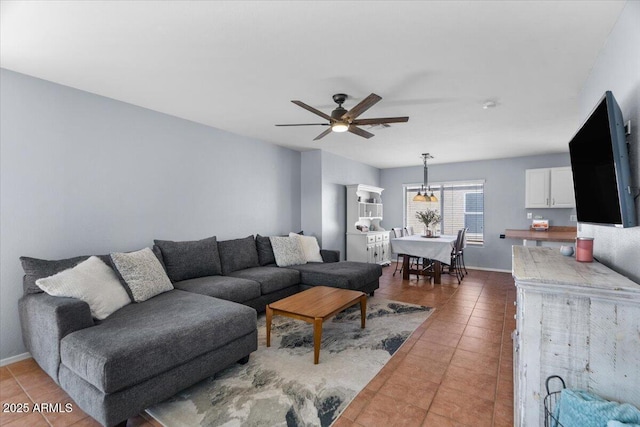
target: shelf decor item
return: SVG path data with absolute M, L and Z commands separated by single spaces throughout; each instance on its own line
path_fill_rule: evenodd
M 593 262 L 593 250 L 594 238 L 590 237 L 576 237 L 576 261 L 583 262 Z
M 574 250 L 573 246 L 569 246 L 563 245 L 560 248 L 560 252 L 565 256 L 571 256 L 574 254 Z
M 441 222 L 442 218 L 437 209 L 430 209 L 428 207 L 426 211 L 418 211 L 415 217 L 425 225 L 425 236 L 430 237 L 434 235 L 435 228 L 432 232 L 429 226 L 435 226 Z

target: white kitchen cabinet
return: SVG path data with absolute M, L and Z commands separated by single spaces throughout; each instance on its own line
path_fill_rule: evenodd
M 573 185 L 572 172 L 570 167 L 561 167 L 557 168 L 529 169 L 525 170 L 525 208 L 571 208 L 575 207 L 575 202 Z
M 572 171 L 570 167 L 563 167 L 559 168 L 550 168 L 550 207 L 555 208 L 571 208 L 575 207 L 575 197 L 574 192 Z
M 383 218 L 382 188 L 366 185 L 358 184 L 347 186 L 347 237 L 346 260 L 351 261 L 385 264 L 390 264 L 389 232 L 380 225 Z
M 565 380 L 568 388 L 588 390 L 610 400 L 630 403 L 640 408 L 640 339 L 640 285 L 597 262 L 581 264 L 572 257 L 563 257 L 556 248 L 513 246 L 513 274 L 517 290 L 516 329 L 512 335 L 514 342 L 514 425 L 518 427 L 542 426 L 544 418 L 545 381 L 548 376 L 559 375 Z

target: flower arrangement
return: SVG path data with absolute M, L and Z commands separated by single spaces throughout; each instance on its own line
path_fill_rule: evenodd
M 424 224 L 426 229 L 426 235 L 430 236 L 432 233 L 429 226 L 435 226 L 441 222 L 442 218 L 437 209 L 429 209 L 429 208 L 425 211 L 418 211 L 416 214 L 416 218 Z

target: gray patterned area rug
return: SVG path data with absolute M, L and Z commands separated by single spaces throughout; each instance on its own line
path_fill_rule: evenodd
M 146 411 L 166 427 L 217 426 L 329 426 L 354 398 L 379 371 L 416 328 L 424 322 L 432 312 L 432 308 L 402 303 L 372 297 L 368 299 L 366 329 L 360 329 L 360 311 L 357 305 L 324 322 L 319 365 L 313 365 L 313 328 L 311 324 L 279 316 L 273 318 L 271 347 L 266 347 L 265 315 L 258 316 L 258 350 L 251 354 L 250 361 L 244 365 L 235 365 L 183 391 L 172 398 Z

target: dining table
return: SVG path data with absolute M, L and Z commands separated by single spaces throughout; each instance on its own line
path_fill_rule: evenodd
M 451 253 L 457 239 L 457 235 L 441 235 L 433 237 L 427 237 L 423 235 L 414 234 L 390 239 L 392 251 L 394 253 L 403 255 L 403 279 L 408 280 L 411 274 L 433 276 L 435 284 L 441 284 L 441 276 L 442 264 L 449 264 L 451 261 Z M 433 271 L 427 271 L 414 269 L 410 269 L 410 257 L 416 257 L 429 259 L 433 261 Z

